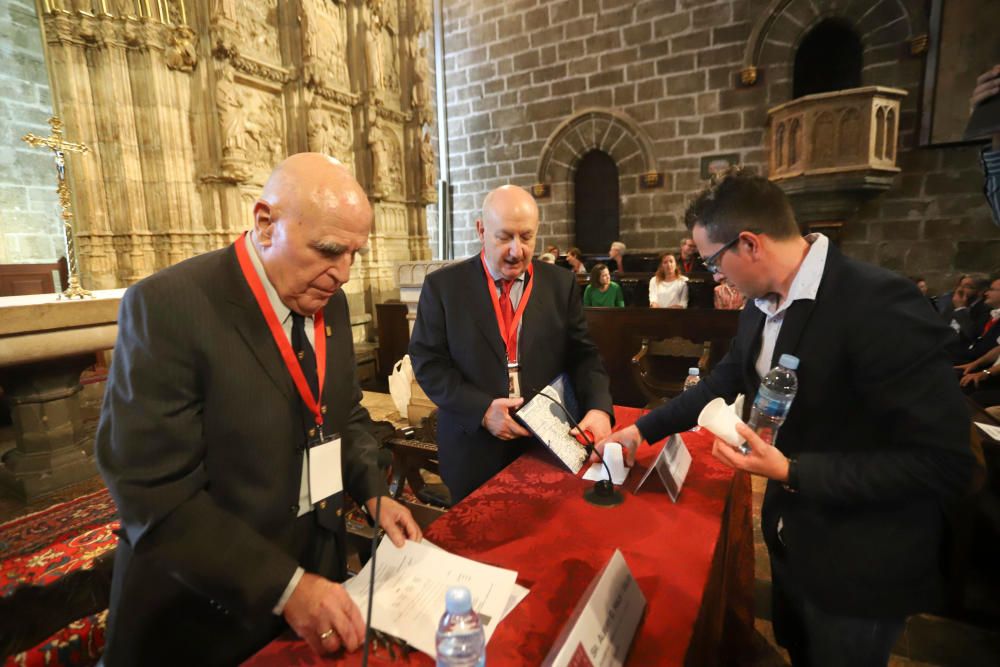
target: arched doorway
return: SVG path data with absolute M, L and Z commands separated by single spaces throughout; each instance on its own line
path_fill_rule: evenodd
M 587 254 L 604 253 L 609 249 L 610 244 L 619 239 L 619 178 L 618 169 L 613 159 L 602 150 L 591 150 L 580 159 L 574 178 L 575 206 L 575 245 Z
M 804 37 L 795 54 L 793 89 L 793 97 L 797 98 L 806 95 L 860 87 L 862 78 L 863 50 L 861 40 L 847 21 L 842 19 L 832 18 L 823 20 Z

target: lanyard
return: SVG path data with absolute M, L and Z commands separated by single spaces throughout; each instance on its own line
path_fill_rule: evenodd
M 501 309 L 495 283 L 486 264 L 485 253 L 481 250 L 481 259 L 485 274 L 487 286 L 494 309 L 500 334 L 508 354 L 508 363 L 517 364 L 517 333 L 520 320 L 533 290 L 533 266 L 529 262 L 527 270 L 528 276 L 518 307 L 510 324 L 510 328 L 505 331 Z
M 318 396 L 314 397 L 289 340 L 272 306 L 246 248 L 246 243 L 242 235 L 234 244 L 242 272 L 257 302 L 259 308 L 265 319 L 287 369 L 305 406 L 313 413 L 316 424 L 321 427 L 324 422 Z M 319 396 L 322 397 L 326 368 L 326 344 L 323 312 L 321 308 L 313 315 L 315 350 Z

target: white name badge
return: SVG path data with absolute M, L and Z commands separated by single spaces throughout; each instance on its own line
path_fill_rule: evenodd
M 680 436 L 675 434 L 670 437 L 660 451 L 656 459 L 641 479 L 634 492 L 637 493 L 643 484 L 655 470 L 672 501 L 676 503 L 689 470 L 692 459 L 690 454 Z
M 508 363 L 508 398 L 520 398 L 521 396 L 519 365 Z
M 308 449 L 308 475 L 309 481 L 310 503 L 315 504 L 342 491 L 341 438 L 333 435 L 329 440 Z

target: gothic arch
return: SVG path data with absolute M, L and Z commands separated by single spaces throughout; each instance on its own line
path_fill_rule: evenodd
M 831 10 L 823 11 L 809 0 L 771 0 L 766 10 L 762 12 L 753 27 L 744 52 L 742 75 L 744 83 L 754 84 L 762 68 L 770 71 L 769 82 L 791 80 L 790 72 L 795 53 L 803 38 L 825 18 L 842 18 L 854 27 L 866 51 L 910 39 L 924 30 L 923 19 L 910 13 L 904 0 L 874 0 L 866 2 L 833 3 Z
M 541 152 L 537 172 L 537 183 L 554 183 L 570 181 L 573 169 L 582 156 L 594 149 L 600 150 L 610 155 L 619 169 L 620 177 L 633 176 L 656 170 L 656 163 L 652 143 L 632 119 L 623 113 L 604 109 L 593 108 L 581 111 L 560 124 L 548 139 Z

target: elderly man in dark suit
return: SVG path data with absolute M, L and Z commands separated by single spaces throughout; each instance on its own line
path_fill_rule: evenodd
M 130 288 L 121 303 L 118 338 L 97 436 L 97 462 L 119 508 L 122 524 L 113 581 L 105 665 L 232 665 L 251 655 L 288 625 L 319 653 L 360 647 L 365 629 L 361 614 L 339 583 L 345 576 L 344 490 L 370 510 L 386 491 L 357 380 L 347 304 L 342 290 L 355 256 L 367 243 L 373 213 L 363 190 L 345 167 L 321 154 L 307 153 L 291 156 L 274 170 L 254 208 L 254 226 L 230 247 L 201 255 L 154 274 Z M 421 533 L 406 508 L 383 497 L 380 522 L 396 545 Z
M 492 191 L 484 201 L 482 218 L 476 221 L 482 253 L 430 274 L 424 282 L 409 351 L 418 383 L 439 409 L 437 438 L 441 473 L 454 501 L 459 501 L 523 453 L 530 443 L 529 433 L 510 415 L 525 399 L 564 372 L 568 373 L 582 414 L 579 425 L 599 439 L 610 432 L 612 408 L 608 379 L 595 346 L 589 338 L 574 274 L 533 259 L 539 213 L 531 194 L 519 187 L 505 186 Z
M 846 257 L 822 235 L 801 236 L 786 196 L 776 185 L 763 178 L 734 173 L 702 194 L 687 211 L 686 222 L 710 272 L 721 275 L 749 297 L 730 352 L 702 383 L 610 438 L 626 445 L 630 461 L 641 439 L 651 442 L 693 426 L 702 407 L 716 396 L 731 402 L 742 392 L 752 401 L 762 378 L 785 352 L 799 357 L 798 393 L 773 445 L 741 425 L 752 451 L 747 456 L 716 439 L 713 452 L 725 464 L 769 478 L 760 520 L 771 557 L 775 634 L 789 650 L 794 665 L 885 665 L 907 615 L 935 607 L 942 598 L 942 542 L 947 505 L 967 489 L 975 463 L 969 444 L 969 416 L 943 348 L 950 334 L 910 280 Z

